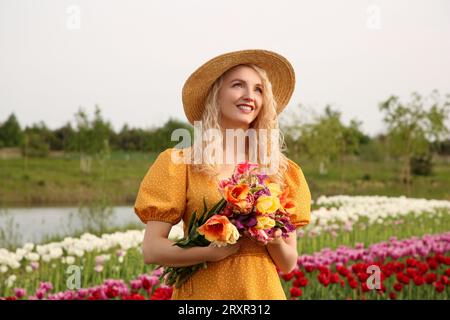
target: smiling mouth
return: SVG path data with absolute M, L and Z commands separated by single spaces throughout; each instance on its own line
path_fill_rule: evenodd
M 240 104 L 236 106 L 241 110 L 245 112 L 250 112 L 254 110 L 254 107 L 250 105 L 244 104 Z

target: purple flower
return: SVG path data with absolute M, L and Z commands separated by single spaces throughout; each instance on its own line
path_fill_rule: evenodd
M 16 288 L 14 290 L 15 292 L 15 296 L 20 299 L 21 298 L 25 296 L 26 294 L 26 290 L 22 288 Z
M 46 291 L 45 290 L 40 288 L 40 289 L 37 290 L 35 295 L 37 299 L 41 300 L 42 299 L 43 299 L 46 293 Z
M 51 291 L 53 288 L 53 286 L 51 282 L 41 282 L 39 288 L 40 289 L 44 290 L 44 293 L 48 292 L 46 291 Z

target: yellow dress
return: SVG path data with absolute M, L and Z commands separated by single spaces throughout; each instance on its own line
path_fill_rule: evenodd
M 198 271 L 178 289 L 174 287 L 172 300 L 186 300 L 190 299 L 205 300 L 231 300 L 235 299 L 244 300 L 285 300 L 286 296 L 283 289 L 274 263 L 265 246 L 248 239 L 243 239 L 239 251 L 217 262 L 207 262 L 207 268 Z M 209 209 L 221 198 L 215 179 L 193 170 L 191 166 L 186 164 L 175 164 L 171 159 L 171 149 L 167 149 L 160 154 L 151 166 L 141 183 L 134 208 L 135 212 L 144 224 L 148 221 L 161 221 L 176 224 L 183 218 L 185 234 L 192 211 L 203 212 L 203 196 Z M 289 159 L 289 166 L 285 176 L 285 182 L 290 190 L 290 198 L 296 203 L 297 211 L 291 215 L 291 221 L 299 228 L 309 223 L 311 196 L 307 183 L 300 167 Z M 181 155 L 183 150 L 175 150 Z

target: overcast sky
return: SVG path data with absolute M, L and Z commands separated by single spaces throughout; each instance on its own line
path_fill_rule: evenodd
M 14 111 L 23 127 L 42 120 L 53 129 L 74 120 L 74 115 L 80 106 L 92 114 L 96 103 L 100 106 L 105 117 L 118 131 L 124 123 L 142 128 L 160 125 L 171 117 L 185 121 L 181 100 L 181 90 L 185 80 L 196 68 L 214 56 L 230 51 L 254 48 L 273 50 L 285 56 L 293 64 L 297 78 L 296 88 L 287 109 L 292 110 L 300 103 L 320 111 L 328 103 L 341 111 L 345 122 L 355 118 L 363 122 L 362 130 L 372 135 L 383 130 L 382 117 L 378 110 L 378 103 L 394 93 L 406 101 L 413 90 L 427 96 L 434 88 L 443 93 L 450 93 L 450 1 L 443 0 L 419 1 L 382 1 L 346 0 L 342 1 L 254 0 L 249 1 L 233 0 L 220 1 L 194 0 L 134 1 L 88 0 L 84 1 L 42 0 L 0 0 L 0 122 Z

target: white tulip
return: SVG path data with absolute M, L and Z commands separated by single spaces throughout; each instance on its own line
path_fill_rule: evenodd
M 66 264 L 71 265 L 75 263 L 75 258 L 72 256 L 67 256 L 65 259 L 65 263 L 68 263 Z
M 30 261 L 38 261 L 40 257 L 39 254 L 32 252 L 30 252 L 26 254 L 25 258 Z
M 63 254 L 63 250 L 61 248 L 57 247 L 50 249 L 50 255 L 52 259 L 56 259 L 61 257 Z
M 30 252 L 33 250 L 34 246 L 34 244 L 32 243 L 26 243 L 23 247 L 24 250 Z
M 9 288 L 10 288 L 14 285 L 14 281 L 15 282 L 17 278 L 16 275 L 10 275 L 5 282 L 5 285 Z

